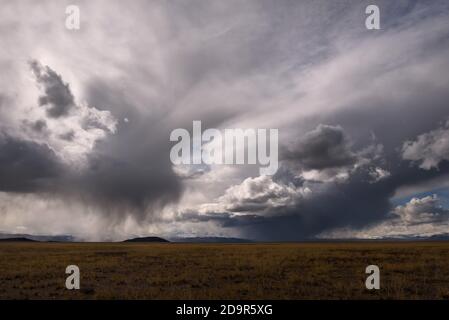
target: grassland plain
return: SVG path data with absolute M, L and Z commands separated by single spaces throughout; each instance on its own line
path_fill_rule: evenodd
M 0 299 L 6 299 L 449 299 L 449 242 L 412 242 L 382 243 L 363 242 L 359 243 L 206 244 L 80 243 L 0 243 Z M 365 287 L 365 267 L 371 264 L 377 264 L 381 270 L 381 290 L 368 291 Z M 65 267 L 71 264 L 78 265 L 81 271 L 81 290 L 66 290 L 65 285 Z

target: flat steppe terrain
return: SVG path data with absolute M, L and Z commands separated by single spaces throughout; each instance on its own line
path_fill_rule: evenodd
M 238 244 L 114 243 L 0 243 L 0 299 L 449 299 L 449 242 L 407 242 L 387 243 L 381 242 L 325 243 Z M 370 291 L 365 288 L 365 267 L 373 263 L 381 268 L 381 289 Z M 65 289 L 66 267 L 73 264 L 79 266 L 81 273 L 81 290 L 69 290 Z

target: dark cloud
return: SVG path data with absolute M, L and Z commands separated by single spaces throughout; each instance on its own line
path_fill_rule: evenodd
M 116 133 L 108 138 L 98 142 L 88 157 L 88 166 L 84 171 L 74 177 L 70 184 L 77 186 L 73 193 L 84 192 L 91 201 L 103 207 L 107 215 L 116 212 L 119 216 L 126 212 L 133 215 L 136 219 L 150 218 L 158 215 L 163 207 L 167 204 L 176 202 L 182 194 L 182 178 L 175 173 L 169 158 L 170 150 L 169 137 L 172 125 L 161 120 L 161 114 L 147 114 L 139 110 L 130 97 L 130 92 L 118 89 L 115 85 L 103 81 L 99 83 L 93 82 L 88 85 L 88 102 L 102 108 L 110 109 L 115 116 L 120 119 L 127 118 L 129 122 L 120 122 Z M 97 91 L 100 86 L 101 90 Z
M 246 226 L 254 226 L 259 224 L 264 224 L 267 222 L 265 218 L 258 215 L 252 214 L 248 214 L 240 216 L 235 216 L 227 212 L 216 212 L 203 214 L 199 215 L 195 210 L 190 212 L 185 212 L 180 216 L 175 217 L 174 221 L 179 222 L 186 222 L 205 223 L 212 222 L 216 223 L 225 228 L 237 228 L 239 229 Z
M 356 162 L 356 156 L 351 150 L 350 142 L 348 138 L 341 127 L 320 124 L 317 128 L 307 133 L 293 146 L 284 148 L 282 156 L 284 160 L 293 160 L 297 161 L 306 169 L 320 169 L 340 167 L 351 165 Z
M 89 157 L 89 167 L 70 181 L 69 189 L 76 196 L 81 193 L 90 201 L 104 210 L 104 214 L 111 215 L 115 213 L 126 217 L 125 213 L 132 214 L 135 218 L 139 219 L 158 215 L 160 210 L 167 204 L 176 201 L 180 195 L 182 190 L 180 180 L 166 163 L 161 161 L 163 154 L 159 153 L 153 153 L 154 149 L 142 150 L 144 154 L 128 153 L 124 155 L 109 155 L 97 153 Z
M 1 133 L 0 138 L 0 191 L 9 192 L 34 192 L 47 191 L 53 189 L 58 178 L 62 175 L 63 167 L 55 154 L 48 146 L 28 141 L 17 139 Z
M 39 84 L 44 92 L 44 95 L 39 97 L 39 105 L 47 107 L 47 115 L 50 117 L 56 118 L 67 115 L 72 107 L 74 106 L 74 97 L 70 89 L 68 84 L 64 83 L 60 75 L 59 75 L 48 66 L 42 66 L 37 60 L 31 60 L 30 66 L 36 78 L 37 83 Z

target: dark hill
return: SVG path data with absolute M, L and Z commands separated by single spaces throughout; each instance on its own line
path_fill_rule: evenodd
M 70 242 L 74 241 L 74 237 L 70 235 L 38 235 L 24 234 L 4 233 L 0 232 L 0 239 L 22 238 L 27 238 L 25 239 L 44 242 L 48 241 L 51 242 Z
M 130 239 L 123 241 L 126 242 L 131 242 L 148 243 L 168 243 L 169 241 L 159 237 L 139 237 L 137 238 Z
M 18 237 L 20 238 L 8 238 L 0 239 L 0 242 L 37 242 L 37 241 L 22 237 Z

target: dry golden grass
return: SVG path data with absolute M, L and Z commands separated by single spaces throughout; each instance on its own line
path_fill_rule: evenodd
M 7 299 L 419 299 L 449 299 L 449 243 L 416 243 L 318 243 L 296 244 L 191 244 L 63 243 L 0 243 L 0 299 Z M 381 290 L 369 291 L 365 289 L 365 267 L 370 264 L 377 264 L 381 269 Z M 65 290 L 65 267 L 71 264 L 79 265 L 81 272 L 81 290 Z

